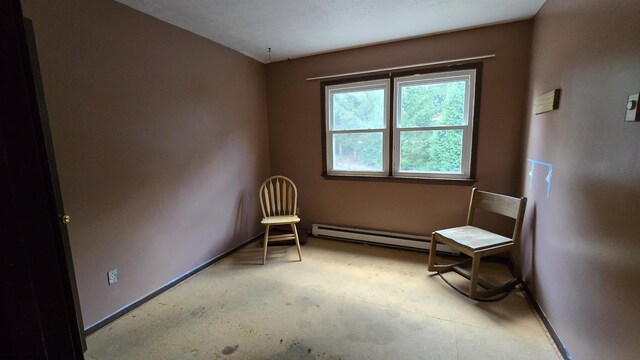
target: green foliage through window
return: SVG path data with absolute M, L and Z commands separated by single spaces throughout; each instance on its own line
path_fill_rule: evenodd
M 401 95 L 400 115 L 399 128 L 442 126 L 457 126 L 466 125 L 466 120 L 464 114 L 465 90 L 465 81 L 448 82 L 431 84 L 407 85 L 401 87 L 400 91 Z
M 343 170 L 374 171 L 383 171 L 383 132 L 374 132 L 372 133 L 346 133 L 334 134 L 333 148 L 334 169 Z
M 403 131 L 400 135 L 400 170 L 407 172 L 459 173 L 463 170 L 461 169 L 462 145 L 462 130 L 429 130 L 425 131 Z
M 376 90 L 357 91 L 342 93 L 337 93 L 333 95 L 333 123 L 332 130 L 380 129 L 385 127 L 384 108 L 384 89 L 374 89 Z

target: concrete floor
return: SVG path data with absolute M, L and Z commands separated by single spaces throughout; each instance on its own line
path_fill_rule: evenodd
M 295 247 L 270 247 L 266 266 L 260 265 L 262 255 L 259 241 L 251 244 L 155 298 L 88 337 L 87 359 L 409 359 L 561 359 L 551 339 L 521 291 L 515 291 L 501 302 L 479 303 L 457 294 L 437 276 L 430 276 L 426 269 L 427 254 L 422 253 L 311 238 L 303 248 L 303 261 L 298 263 Z M 500 276 L 498 267 L 489 265 L 482 270 Z

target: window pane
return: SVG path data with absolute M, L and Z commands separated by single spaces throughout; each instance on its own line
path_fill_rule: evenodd
M 333 119 L 332 130 L 376 129 L 385 128 L 385 119 L 384 115 L 385 111 L 385 89 L 373 89 L 348 92 L 333 93 L 332 97 Z
M 359 171 L 383 171 L 383 132 L 374 132 L 372 133 L 342 133 L 333 135 L 333 170 Z
M 423 172 L 446 173 L 462 173 L 462 154 L 463 132 L 460 128 L 455 130 L 402 131 L 400 135 L 400 172 Z
M 467 120 L 464 112 L 465 104 L 465 81 L 451 81 L 453 82 L 435 83 L 426 83 L 415 85 L 409 85 L 401 86 L 400 90 L 401 102 L 399 127 L 403 128 L 414 127 L 443 126 L 462 126 L 467 125 Z

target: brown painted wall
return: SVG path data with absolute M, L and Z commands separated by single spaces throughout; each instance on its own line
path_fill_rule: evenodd
M 64 202 L 67 211 L 72 217 L 69 229 L 80 300 L 86 327 L 91 325 L 197 266 L 258 234 L 261 230 L 258 220 L 259 204 L 255 194 L 261 182 L 269 173 L 265 72 L 264 65 L 229 49 L 143 14 L 111 0 L 55 1 L 24 0 L 24 14 L 33 20 Z M 107 286 L 107 271 L 118 267 L 120 281 L 112 286 Z
M 637 359 L 640 352 L 640 313 L 637 309 L 640 290 L 640 223 L 637 219 L 640 209 L 640 123 L 623 122 L 627 95 L 640 92 L 640 9 L 636 2 L 622 0 L 602 1 L 592 0 L 576 1 L 548 0 L 535 19 L 529 106 L 533 97 L 555 88 L 562 89 L 559 110 L 544 114 L 527 116 L 526 158 L 554 163 L 550 198 L 546 197 L 545 171 L 536 172 L 530 190 L 527 175 L 523 184 L 529 203 L 523 241 L 523 252 L 529 256 L 524 266 L 527 280 L 534 289 L 538 301 L 555 329 L 575 359 Z
M 312 223 L 332 224 L 411 233 L 428 234 L 435 229 L 458 225 L 464 222 L 471 188 L 467 186 L 332 180 L 325 180 L 321 177 L 322 165 L 320 82 L 304 80 L 310 77 L 490 54 L 496 54 L 496 58 L 484 63 L 478 149 L 477 186 L 483 189 L 515 195 L 520 189 L 523 118 L 525 113 L 530 50 L 531 21 L 513 23 L 397 42 L 267 64 L 267 87 L 269 115 L 269 135 L 272 174 L 283 174 L 290 177 L 298 186 L 302 225 L 307 231 Z

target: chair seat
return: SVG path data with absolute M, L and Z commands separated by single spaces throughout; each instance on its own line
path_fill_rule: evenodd
M 290 224 L 293 223 L 298 223 L 300 220 L 298 216 L 296 215 L 288 215 L 284 216 L 272 216 L 264 218 L 261 221 L 262 224 L 267 225 Z
M 475 251 L 506 244 L 513 243 L 512 239 L 500 235 L 472 226 L 464 226 L 448 229 L 435 231 L 435 233 L 445 238 L 453 241 L 471 250 Z

